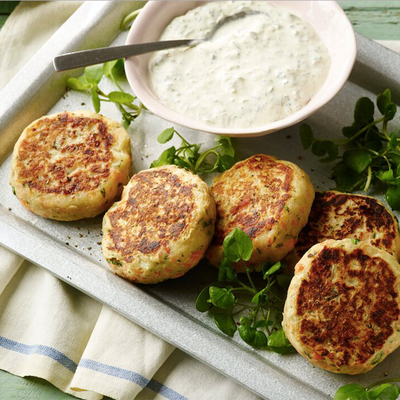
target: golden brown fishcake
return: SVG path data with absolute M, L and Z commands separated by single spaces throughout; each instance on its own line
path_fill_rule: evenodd
M 180 277 L 199 262 L 210 242 L 213 234 L 216 215 L 215 205 L 209 193 L 207 185 L 197 176 L 186 170 L 171 165 L 142 171 L 133 176 L 129 183 L 124 189 L 121 201 L 115 204 L 106 214 L 103 221 L 103 254 L 110 266 L 118 274 L 133 281 L 141 283 L 156 283 L 167 279 Z
M 206 254 L 207 258 L 214 266 L 218 266 L 223 256 L 223 239 L 236 227 L 241 229 L 251 237 L 254 247 L 254 251 L 249 263 L 257 269 L 261 268 L 262 263 L 266 261 L 275 262 L 280 260 L 292 250 L 297 240 L 299 232 L 306 224 L 314 197 L 314 189 L 306 173 L 293 163 L 276 159 L 276 157 L 259 154 L 238 163 L 215 179 L 210 189 L 217 208 L 217 219 L 216 232 L 212 243 Z M 243 265 L 235 265 L 239 272 L 244 272 Z
M 307 250 L 315 244 L 328 239 L 334 239 L 338 240 L 348 238 L 367 241 L 374 246 L 387 251 L 398 259 L 400 258 L 400 238 L 397 220 L 391 212 L 378 200 L 369 196 L 342 193 L 335 191 L 317 192 L 307 224 L 300 233 L 299 238 L 294 250 L 287 257 L 288 264 L 294 266 Z
M 312 247 L 303 257 L 296 266 L 296 273 L 290 285 L 284 311 L 283 327 L 288 338 L 297 351 L 312 363 L 322 368 L 336 373 L 357 374 L 367 372 L 380 362 L 400 345 L 400 267 L 396 259 L 388 253 L 362 241 L 357 243 L 349 239 L 339 240 L 328 240 Z
M 93 217 L 105 211 L 122 192 L 122 187 L 129 179 L 131 157 L 129 136 L 123 127 L 114 121 L 92 112 L 80 111 L 76 112 L 65 112 L 43 117 L 35 121 L 25 129 L 15 146 L 12 161 L 12 170 L 10 183 L 14 188 L 15 194 L 26 208 L 43 217 L 67 221 Z

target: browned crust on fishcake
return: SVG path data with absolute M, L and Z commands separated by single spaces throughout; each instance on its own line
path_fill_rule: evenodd
M 333 354 L 344 353 L 340 360 L 333 357 L 338 367 L 348 364 L 349 359 L 354 357 L 357 363 L 364 363 L 375 353 L 381 349 L 387 338 L 393 334 L 392 324 L 399 318 L 398 294 L 394 286 L 396 278 L 387 262 L 377 257 L 370 257 L 359 248 L 349 254 L 338 248 L 324 248 L 312 262 L 308 277 L 301 285 L 297 299 L 297 314 L 303 317 L 300 333 L 300 338 L 303 343 L 311 347 L 322 356 Z M 333 282 L 332 264 L 338 269 L 335 280 Z M 357 286 L 347 284 L 347 280 L 357 280 Z M 358 263 L 358 268 L 351 268 L 352 263 Z M 313 318 L 316 313 L 319 318 Z
M 253 243 L 254 251 L 248 263 L 251 268 L 260 269 L 263 263 L 267 261 L 273 263 L 282 259 L 292 250 L 297 240 L 299 232 L 307 222 L 308 217 L 314 197 L 314 189 L 307 174 L 296 165 L 269 155 L 258 154 L 238 163 L 215 179 L 210 189 L 217 208 L 217 216 L 216 233 L 206 255 L 208 259 L 214 266 L 218 266 L 223 256 L 223 240 L 234 228 L 239 228 L 249 235 Z M 244 267 L 241 263 L 233 265 L 240 272 L 244 272 Z
M 34 126 L 27 129 L 25 138 L 19 144 L 16 166 L 18 173 L 17 181 L 33 190 L 42 193 L 49 193 L 69 195 L 79 192 L 85 192 L 98 188 L 110 175 L 110 164 L 113 160 L 113 155 L 111 151 L 111 147 L 114 141 L 114 137 L 109 131 L 106 123 L 102 119 L 84 117 L 65 112 L 53 117 L 40 119 Z M 81 132 L 88 132 L 89 128 L 91 133 L 86 135 L 84 143 L 66 145 L 67 140 L 75 140 Z M 52 149 L 56 149 L 59 155 L 56 164 L 50 160 L 50 153 Z M 75 167 L 82 169 L 69 175 L 66 171 L 73 171 Z
M 317 192 L 310 214 L 308 223 L 301 232 L 295 248 L 296 255 L 298 260 L 309 248 L 318 243 L 328 239 L 334 239 L 338 240 L 346 238 L 350 238 L 364 240 L 368 240 L 371 245 L 387 251 L 391 254 L 398 258 L 400 249 L 400 241 L 398 229 L 398 224 L 394 216 L 376 199 L 371 197 L 359 195 L 346 194 L 333 191 L 326 192 Z M 337 218 L 344 218 L 344 221 L 337 227 L 332 227 L 329 221 L 332 220 L 332 214 Z M 344 210 L 341 209 L 345 206 Z
M 163 247 L 168 250 L 172 242 L 176 241 L 185 234 L 185 230 L 192 222 L 192 212 L 196 207 L 193 189 L 198 185 L 184 182 L 170 169 L 156 169 L 141 172 L 135 175 L 129 183 L 130 187 L 127 201 L 123 207 L 119 206 L 107 213 L 112 228 L 109 234 L 111 241 L 107 246 L 109 250 L 118 251 L 127 263 L 131 262 L 137 252 L 148 254 L 157 252 Z M 127 234 L 126 226 L 134 226 L 138 231 L 137 235 Z
M 221 245 L 225 237 L 236 227 L 240 228 L 252 238 L 257 237 L 262 231 L 269 230 L 275 225 L 280 218 L 286 202 L 291 196 L 290 192 L 293 176 L 293 169 L 289 166 L 278 161 L 275 157 L 259 154 L 248 159 L 244 162 L 235 164 L 231 169 L 224 174 L 224 181 L 218 180 L 211 186 L 212 194 L 216 203 L 218 219 L 215 236 L 214 234 L 213 244 Z M 263 189 L 249 180 L 248 170 L 263 182 Z M 240 200 L 228 207 L 225 201 L 221 201 L 221 196 L 235 198 Z M 230 176 L 235 176 L 239 171 L 239 179 L 229 180 Z M 247 170 L 241 174 L 242 167 L 245 162 Z

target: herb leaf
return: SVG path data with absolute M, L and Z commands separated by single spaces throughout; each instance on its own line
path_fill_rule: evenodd
M 281 326 L 284 300 L 280 297 L 281 292 L 280 285 L 286 287 L 291 277 L 284 274 L 274 275 L 282 267 L 280 262 L 273 264 L 265 263 L 263 267 L 262 276 L 267 281 L 265 287 L 257 289 L 250 274 L 246 261 L 250 260 L 253 250 L 252 240 L 247 234 L 236 227 L 230 234 L 225 237 L 223 244 L 223 257 L 219 267 L 218 282 L 210 285 L 203 289 L 196 300 L 196 310 L 203 312 L 208 310 L 218 328 L 229 336 L 233 336 L 237 329 L 244 342 L 257 349 L 268 349 L 281 354 L 285 354 L 295 351 L 285 335 Z M 233 266 L 233 262 L 242 263 L 246 271 L 248 283 L 241 280 Z M 235 320 L 236 315 L 240 316 L 240 321 L 238 329 Z M 233 286 L 225 284 L 229 281 Z
M 332 169 L 332 177 L 336 183 L 336 190 L 351 192 L 362 189 L 365 193 L 375 184 L 379 190 L 386 191 L 386 198 L 390 206 L 395 210 L 400 210 L 400 195 L 397 188 L 400 183 L 400 138 L 388 130 L 388 122 L 396 116 L 397 106 L 393 103 L 390 90 L 386 90 L 377 96 L 376 105 L 382 116 L 374 120 L 375 105 L 368 97 L 362 97 L 356 102 L 354 112 L 354 120 L 352 124 L 343 128 L 342 133 L 345 139 L 329 141 L 316 138 L 312 133 L 311 128 L 304 124 L 300 128 L 300 135 L 304 148 L 311 148 L 312 153 L 320 158 L 320 162 L 327 163 L 338 160 Z M 346 146 L 342 156 L 340 156 L 339 147 Z
M 91 83 L 98 84 L 101 80 L 103 76 L 103 65 L 101 64 L 100 64 L 92 66 L 86 67 L 84 71 L 84 75 L 88 83 Z
M 162 144 L 164 144 L 171 140 L 174 134 L 175 130 L 173 127 L 165 129 L 162 133 L 160 133 L 157 139 L 158 142 Z
M 232 307 L 235 301 L 235 297 L 231 291 L 225 288 L 220 288 L 213 286 L 212 285 L 209 289 L 210 299 L 213 305 L 220 308 L 225 309 Z
M 314 141 L 314 138 L 312 130 L 309 124 L 303 124 L 301 125 L 300 126 L 300 136 L 302 145 L 305 150 L 309 149 Z
M 136 97 L 124 91 L 118 82 L 125 76 L 123 59 L 120 59 L 102 64 L 86 67 L 83 75 L 78 78 L 69 78 L 67 81 L 67 87 L 71 89 L 90 93 L 93 105 L 96 112 L 100 112 L 102 101 L 113 102 L 122 114 L 122 125 L 126 128 L 139 116 L 143 108 L 142 103 L 138 106 L 134 104 Z M 108 95 L 98 88 L 103 76 L 110 78 L 119 90 L 110 92 Z
M 199 174 L 204 174 L 211 173 L 217 170 L 222 172 L 232 167 L 235 162 L 235 152 L 230 138 L 222 137 L 217 139 L 218 145 L 201 153 L 201 144 L 191 144 L 184 138 L 172 127 L 160 133 L 157 140 L 162 144 L 166 143 L 172 139 L 175 135 L 181 138 L 181 146 L 172 153 L 171 147 L 168 152 L 168 157 L 163 153 L 158 160 L 152 161 L 151 168 L 162 165 L 171 164 L 190 170 L 194 173 Z
M 361 97 L 356 103 L 354 111 L 354 118 L 355 122 L 359 123 L 362 125 L 366 125 L 371 122 L 373 121 L 374 111 L 374 104 L 370 99 L 366 97 Z
M 114 92 L 110 92 L 108 95 L 109 100 L 115 103 L 124 104 L 131 104 L 135 99 L 135 97 L 128 93 L 113 91 Z
M 226 334 L 231 337 L 233 337 L 234 333 L 236 332 L 237 328 L 236 324 L 231 314 L 219 313 L 217 313 L 213 315 L 213 317 L 214 321 L 219 329 Z
M 252 254 L 253 250 L 253 245 L 250 237 L 238 228 L 236 228 L 228 234 L 225 239 L 223 243 L 224 254 L 229 260 L 233 262 L 237 262 L 241 259 L 245 261 L 249 260 Z
M 348 150 L 343 154 L 343 160 L 347 167 L 358 173 L 362 172 L 371 164 L 372 160 L 371 153 L 365 150 L 359 149 L 354 149 Z

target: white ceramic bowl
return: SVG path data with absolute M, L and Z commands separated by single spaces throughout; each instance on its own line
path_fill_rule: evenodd
M 179 113 L 161 104 L 152 89 L 148 76 L 148 65 L 151 54 L 131 57 L 126 60 L 126 74 L 129 82 L 134 92 L 146 107 L 155 114 L 174 123 L 200 131 L 231 136 L 261 136 L 298 123 L 314 113 L 332 99 L 342 87 L 348 78 L 354 64 L 357 51 L 354 31 L 350 22 L 341 7 L 334 1 L 270 1 L 298 16 L 312 25 L 329 51 L 331 58 L 331 64 L 328 76 L 322 87 L 305 107 L 282 120 L 256 127 L 235 129 L 211 126 Z M 130 44 L 157 41 L 164 29 L 174 17 L 185 14 L 189 10 L 203 4 L 201 1 L 150 1 L 145 6 L 133 24 L 125 44 Z

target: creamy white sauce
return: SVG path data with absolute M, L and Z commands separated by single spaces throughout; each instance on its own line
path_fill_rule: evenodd
M 188 12 L 184 15 L 176 18 L 167 26 L 159 40 L 183 39 L 187 38 L 198 39 L 205 38 L 221 20 L 228 16 L 244 12 L 244 17 L 226 22 L 214 33 L 209 41 L 203 42 L 195 46 L 168 50 L 153 54 L 149 66 L 149 76 L 155 93 L 164 105 L 180 113 L 213 126 L 229 128 L 243 128 L 256 127 L 282 119 L 303 108 L 320 88 L 326 79 L 330 65 L 329 53 L 313 28 L 306 22 L 283 9 L 263 1 L 251 2 L 241 1 L 207 3 Z

